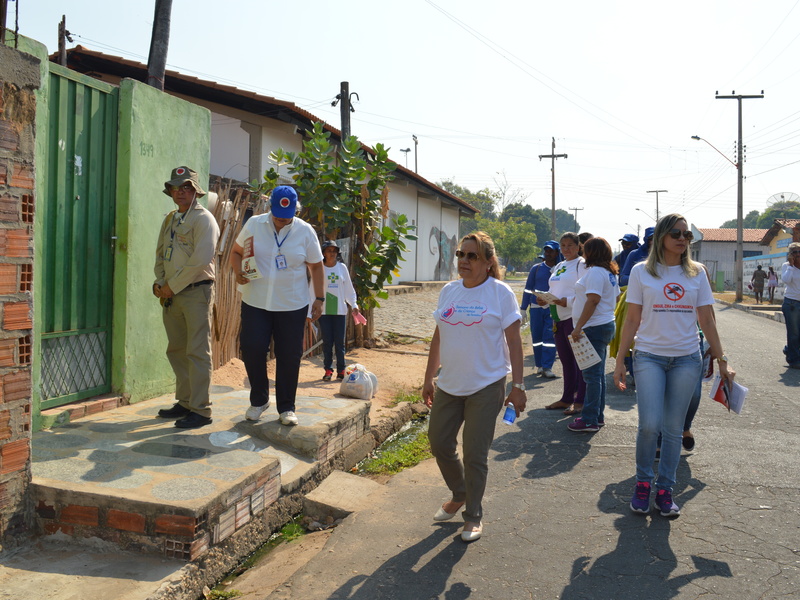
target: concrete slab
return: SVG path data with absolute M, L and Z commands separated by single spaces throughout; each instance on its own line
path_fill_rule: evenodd
M 331 516 L 335 519 L 344 518 L 352 513 L 369 507 L 371 494 L 381 489 L 381 485 L 371 480 L 355 475 L 334 470 L 318 487 L 307 494 L 304 499 L 304 513 L 316 517 Z

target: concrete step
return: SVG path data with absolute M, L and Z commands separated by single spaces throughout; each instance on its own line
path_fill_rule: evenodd
M 54 430 L 34 433 L 32 444 L 32 496 L 39 533 L 101 538 L 127 549 L 159 553 L 166 557 L 194 560 L 260 518 L 283 495 L 295 493 L 319 472 L 322 480 L 337 459 L 348 469 L 374 445 L 369 423 L 369 402 L 341 398 L 297 397 L 298 427 L 281 426 L 273 403 L 257 423 L 244 420 L 244 413 L 249 404 L 249 391 L 215 386 L 212 395 L 213 424 L 192 431 L 175 428 L 172 421 L 155 417 L 158 410 L 172 406 L 172 396 L 121 407 L 72 422 Z

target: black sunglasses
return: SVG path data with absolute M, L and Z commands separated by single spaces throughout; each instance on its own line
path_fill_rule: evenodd
M 466 253 L 460 250 L 456 250 L 455 254 L 458 259 L 467 258 L 471 262 L 477 261 L 478 257 L 477 253 L 473 252 L 468 252 Z
M 682 231 L 676 228 L 674 228 L 668 232 L 671 238 L 676 240 L 680 239 L 682 234 L 685 240 L 690 241 L 693 239 L 693 235 L 691 231 L 687 230 L 686 231 Z

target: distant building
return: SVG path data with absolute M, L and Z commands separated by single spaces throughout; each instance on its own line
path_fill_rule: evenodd
M 701 229 L 691 226 L 695 239 L 691 246 L 691 255 L 694 260 L 703 263 L 706 267 L 711 277 L 712 281 L 716 282 L 718 291 L 722 285 L 726 289 L 735 289 L 735 268 L 737 249 L 737 230 L 724 228 Z M 762 252 L 762 241 L 769 230 L 763 229 L 743 229 L 743 261 L 752 256 L 760 256 Z M 749 280 L 749 276 L 745 275 L 744 279 L 745 287 Z
M 743 280 L 745 284 L 745 293 L 751 293 L 746 286 L 759 264 L 766 271 L 771 265 L 778 276 L 779 282 L 775 294 L 775 300 L 782 300 L 784 287 L 780 277 L 781 266 L 786 260 L 786 254 L 788 245 L 793 242 L 800 242 L 800 219 L 776 219 L 771 228 L 766 231 L 760 242 L 762 250 L 760 256 L 746 257 L 743 264 Z

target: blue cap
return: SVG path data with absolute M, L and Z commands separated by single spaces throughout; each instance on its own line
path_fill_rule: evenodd
M 628 233 L 623 236 L 619 241 L 621 241 L 629 243 L 638 243 L 639 241 L 639 237 L 631 233 Z
M 549 248 L 553 250 L 560 251 L 560 246 L 558 242 L 553 240 L 548 240 L 543 246 L 543 250 L 547 248 Z
M 298 198 L 295 190 L 289 186 L 278 186 L 273 191 L 271 195 L 271 215 L 278 218 L 293 218 L 296 213 L 296 207 Z
M 654 227 L 649 227 L 645 229 L 644 236 L 644 240 L 646 241 L 650 239 L 653 236 L 654 232 Z

